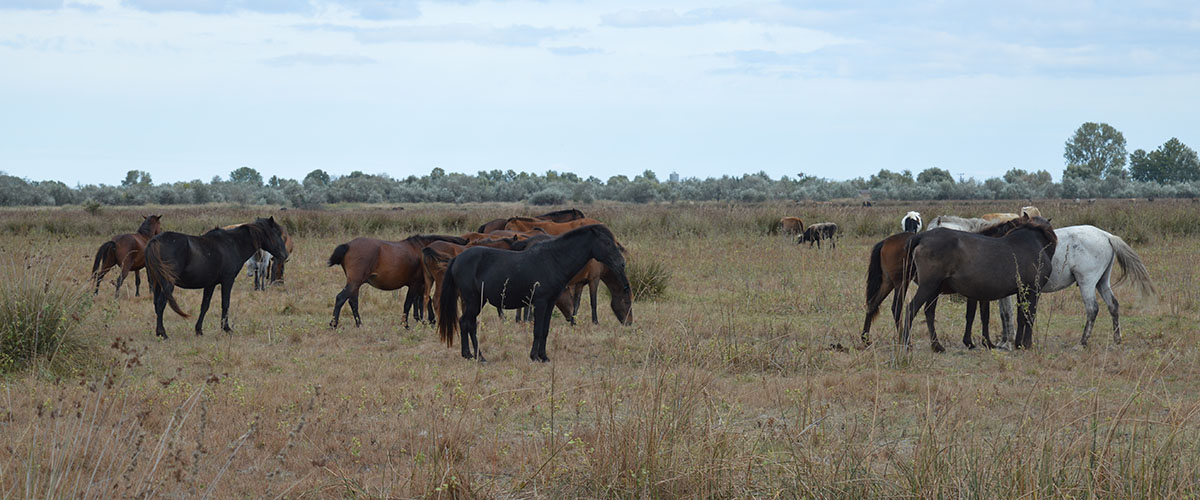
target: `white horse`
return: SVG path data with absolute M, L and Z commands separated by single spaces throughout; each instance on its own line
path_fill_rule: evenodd
M 247 274 L 254 278 L 254 290 L 265 290 L 269 282 L 269 274 L 272 262 L 272 258 L 271 254 L 262 250 L 258 250 L 246 261 Z
M 977 232 L 994 224 L 982 218 L 966 218 L 948 215 L 943 215 L 935 218 L 928 226 L 928 230 L 936 229 L 940 227 L 962 231 L 971 232 Z
M 1149 295 L 1155 293 L 1147 270 L 1140 258 L 1121 238 L 1090 225 L 1081 225 L 1061 228 L 1054 230 L 1059 242 L 1052 260 L 1052 271 L 1049 280 L 1041 289 L 1041 293 L 1058 291 L 1078 283 L 1086 313 L 1086 321 L 1080 344 L 1086 346 L 1098 312 L 1097 291 L 1106 303 L 1112 318 L 1114 343 L 1119 344 L 1121 340 L 1118 303 L 1109 284 L 1114 260 L 1121 265 L 1123 274 L 1114 285 L 1130 277 L 1143 295 Z M 1001 317 L 1003 324 L 1003 340 L 999 347 L 1006 348 L 1011 347 L 1011 327 L 1008 323 L 1012 314 L 1011 296 L 1000 300 Z
M 920 213 L 915 211 L 909 211 L 901 221 L 901 227 L 903 232 L 910 232 L 915 233 L 920 232 L 922 225 L 922 221 Z

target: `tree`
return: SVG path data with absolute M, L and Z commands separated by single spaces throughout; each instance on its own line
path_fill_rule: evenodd
M 1110 177 L 1126 177 L 1125 167 L 1127 156 L 1123 134 L 1111 126 L 1105 123 L 1086 122 L 1077 129 L 1074 134 L 1065 144 L 1064 156 L 1067 166 L 1063 173 L 1064 178 L 1095 179 Z
M 245 184 L 252 185 L 256 187 L 261 187 L 263 183 L 262 175 L 254 169 L 249 167 L 241 167 L 230 173 L 230 182 L 237 184 Z
M 1154 151 L 1148 153 L 1140 149 L 1136 150 L 1130 157 L 1130 168 L 1132 179 L 1140 181 L 1148 181 L 1161 183 L 1174 182 L 1184 182 L 1200 180 L 1200 160 L 1196 151 L 1191 149 L 1176 138 L 1172 138 Z
M 320 169 L 315 169 L 307 174 L 303 180 L 303 184 L 305 187 L 328 186 L 331 179 L 329 174 Z
M 952 174 L 948 170 L 932 167 L 921 172 L 917 178 L 917 182 L 923 184 L 927 184 L 943 182 L 948 182 L 953 183 L 954 181 Z
M 132 170 L 128 171 L 125 179 L 120 184 L 125 187 L 139 186 L 148 186 L 152 183 L 150 174 L 146 172 L 138 170 Z
M 893 172 L 886 169 L 881 169 L 878 173 L 874 175 L 867 181 L 867 185 L 872 188 L 881 187 L 889 184 L 898 186 L 901 185 L 911 185 L 915 183 L 911 171 L 905 170 L 899 173 Z

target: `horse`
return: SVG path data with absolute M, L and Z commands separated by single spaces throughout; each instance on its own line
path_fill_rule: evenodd
M 596 280 L 604 283 L 610 294 L 610 306 L 614 314 L 620 323 L 627 326 L 633 322 L 632 305 L 633 296 L 630 290 L 623 290 L 619 287 L 620 282 L 616 275 L 602 264 L 595 260 L 590 260 L 586 266 L 572 280 L 557 300 L 556 305 L 565 317 L 569 317 L 569 321 L 573 326 L 580 306 L 583 285 L 588 285 L 591 302 L 592 324 L 598 324 L 597 307 Z
M 119 265 L 121 272 L 116 281 L 115 297 L 119 297 L 119 291 L 123 282 L 131 270 L 135 276 L 135 296 L 140 296 L 140 271 L 145 265 L 144 250 L 149 240 L 162 232 L 161 221 L 162 215 L 143 216 L 143 221 L 135 233 L 129 233 L 117 235 L 100 246 L 95 257 L 92 272 L 96 283 L 93 295 L 97 295 L 103 277 L 111 267 Z
M 1018 293 L 1024 302 L 1018 321 L 1015 345 L 1026 348 L 1032 347 L 1032 326 L 1036 313 L 1039 289 L 1050 279 L 1050 266 L 1057 244 L 1057 238 L 1049 222 L 1044 218 L 1023 216 L 1012 230 L 1000 238 L 944 229 L 933 230 L 915 235 L 906 243 L 905 272 L 898 293 L 904 296 L 909 282 L 918 278 L 918 291 L 908 306 L 901 338 L 903 345 L 910 345 L 910 333 L 914 316 L 923 306 L 930 335 L 932 349 L 936 352 L 945 352 L 939 341 L 933 325 L 938 294 L 954 292 L 974 300 L 996 300 Z
M 806 226 L 801 218 L 795 217 L 782 217 L 780 220 L 780 228 L 782 233 L 786 235 L 797 235 L 803 232 Z
M 246 261 L 247 275 L 254 278 L 254 290 L 265 290 L 268 285 L 282 280 L 284 268 L 284 262 L 277 259 L 273 259 L 269 253 L 260 249 Z M 293 251 L 294 245 L 292 238 L 282 226 L 280 226 L 284 243 L 284 247 L 290 255 Z M 234 229 L 245 224 L 234 224 L 222 227 L 222 229 L 229 230 Z
M 1121 344 L 1119 304 L 1111 287 L 1130 278 L 1143 295 L 1153 295 L 1155 291 L 1146 267 L 1135 251 L 1119 237 L 1090 225 L 1080 225 L 1056 229 L 1054 233 L 1058 239 L 1058 246 L 1052 260 L 1049 280 L 1042 286 L 1041 293 L 1060 291 L 1074 284 L 1078 285 L 1085 308 L 1086 319 L 1080 345 L 1087 345 L 1099 308 L 1096 297 L 1097 291 L 1106 304 L 1112 318 L 1114 344 Z M 1114 283 L 1110 283 L 1114 260 L 1122 267 L 1123 275 Z M 1011 298 L 1007 297 L 1000 300 L 1000 309 L 1011 315 Z M 1011 340 L 1006 332 L 1001 345 L 1008 346 Z
M 468 248 L 475 246 L 484 246 L 511 250 L 519 240 L 515 236 L 506 238 L 482 239 L 469 241 L 466 245 L 462 245 L 447 241 L 435 241 L 421 249 L 422 256 L 421 260 L 424 279 L 424 291 L 435 312 L 438 308 L 440 303 L 440 295 L 433 293 L 434 289 L 441 291 L 444 275 L 449 261 Z M 430 322 L 434 323 L 434 319 L 431 314 Z
M 919 212 L 914 211 L 910 211 L 901 219 L 901 231 L 909 233 L 915 233 L 920 232 L 922 225 L 922 220 Z
M 408 307 L 415 304 L 417 309 L 414 315 L 419 321 L 424 302 L 421 298 L 425 281 L 421 263 L 421 249 L 435 241 L 446 241 L 462 245 L 467 244 L 467 240 L 458 236 L 426 235 L 419 234 L 397 242 L 361 237 L 337 246 L 327 261 L 328 266 L 341 265 L 346 277 L 346 285 L 336 296 L 331 327 L 336 328 L 339 323 L 340 311 L 345 303 L 349 301 L 356 327 L 362 324 L 358 308 L 358 296 L 361 285 L 365 282 L 380 290 L 396 290 L 408 286 L 402 318 L 403 326 L 408 329 Z
M 1042 217 L 1040 210 L 1034 206 L 1026 206 L 1022 208 L 1020 215 L 1012 213 L 988 213 L 979 217 L 990 222 L 1002 222 L 1018 218 L 1022 215 L 1027 215 L 1030 217 Z
M 534 228 L 534 230 L 529 232 L 524 232 L 500 229 L 491 231 L 486 233 L 476 232 L 472 232 L 460 235 L 469 242 L 479 240 L 484 240 L 502 238 L 510 238 L 525 239 L 536 234 L 545 234 L 543 230 L 539 228 Z
M 230 230 L 215 228 L 199 237 L 175 232 L 165 232 L 150 240 L 145 249 L 147 275 L 153 293 L 156 318 L 156 334 L 163 339 L 167 338 L 163 324 L 164 309 L 168 305 L 180 316 L 187 318 L 173 297 L 173 288 L 203 289 L 203 297 L 195 329 L 196 335 L 202 335 L 203 321 L 217 285 L 221 285 L 221 329 L 229 333 L 228 314 L 231 288 L 245 261 L 259 249 L 266 249 L 275 259 L 286 260 L 289 256 L 282 239 L 282 228 L 271 216 Z
M 503 229 L 525 232 L 529 232 L 539 228 L 548 235 L 556 236 L 585 225 L 596 225 L 603 224 L 599 221 L 591 218 L 584 218 L 576 219 L 565 222 L 557 222 L 525 217 L 511 217 L 507 221 Z
M 861 335 L 864 344 L 870 344 L 869 334 L 870 327 L 883 301 L 898 288 L 903 278 L 907 242 L 916 233 L 908 232 L 900 232 L 892 235 L 879 242 L 872 248 L 869 259 L 866 289 L 866 315 Z M 983 228 L 979 234 L 990 236 L 1001 236 L 1017 225 L 1015 220 Z M 964 344 L 969 348 L 974 348 L 970 335 L 970 331 L 975 312 L 976 301 L 968 299 L 967 324 L 964 334 Z M 982 334 L 985 346 L 993 348 L 988 331 L 989 311 L 985 302 L 981 315 L 983 326 Z M 891 307 L 895 325 L 899 328 L 902 309 L 902 295 L 895 293 Z
M 533 217 L 540 220 L 556 222 L 568 222 L 572 220 L 581 219 L 586 217 L 583 212 L 577 209 L 566 209 L 547 213 Z M 477 232 L 482 233 L 489 233 L 498 230 L 504 229 L 506 223 L 508 222 L 509 218 L 501 218 L 499 219 L 494 219 L 480 226 Z
M 939 228 L 944 228 L 968 232 L 976 232 L 989 226 L 995 223 L 981 218 L 966 218 L 949 215 L 943 215 L 937 217 L 929 223 L 926 230 L 931 230 Z
M 838 229 L 838 225 L 829 221 L 824 223 L 817 223 L 809 226 L 797 240 L 797 244 L 808 242 L 811 248 L 814 242 L 820 249 L 820 242 L 827 239 L 831 241 L 834 249 L 836 246 L 836 236 Z
M 450 347 L 455 331 L 460 331 L 463 358 L 484 361 L 476 337 L 477 317 L 484 302 L 507 309 L 513 309 L 532 304 L 534 313 L 534 336 L 530 353 L 531 361 L 549 362 L 546 352 L 550 315 L 554 303 L 561 295 L 567 283 L 592 259 L 598 260 L 612 272 L 620 290 L 630 291 L 622 250 L 611 231 L 605 225 L 593 224 L 581 227 L 520 252 L 481 247 L 467 249 L 449 263 L 441 292 L 438 320 L 439 338 Z M 460 319 L 457 301 L 462 298 L 463 311 Z

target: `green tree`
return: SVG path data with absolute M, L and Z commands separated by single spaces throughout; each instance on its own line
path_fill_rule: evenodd
M 230 173 L 230 182 L 237 184 L 245 184 L 252 185 L 256 187 L 261 187 L 263 184 L 263 179 L 261 174 L 254 169 L 249 167 L 241 167 Z
M 1136 150 L 1130 157 L 1130 170 L 1132 178 L 1139 181 L 1149 181 L 1162 183 L 1171 182 L 1184 182 L 1200 180 L 1200 160 L 1196 151 L 1191 149 L 1176 138 L 1172 138 L 1156 150 L 1148 153 L 1141 149 Z
M 1125 167 L 1128 155 L 1125 148 L 1126 143 L 1122 133 L 1106 123 L 1086 122 L 1077 129 L 1072 137 L 1066 141 L 1064 156 L 1066 163 L 1063 178 L 1094 179 L 1113 177 L 1124 178 L 1127 173 Z
M 128 171 L 125 179 L 120 184 L 125 187 L 138 186 L 149 186 L 152 182 L 150 173 L 138 170 L 131 170 Z
M 927 184 L 943 182 L 948 182 L 953 183 L 954 179 L 952 175 L 948 170 L 932 167 L 921 172 L 917 177 L 917 182 L 923 184 Z
M 305 187 L 328 186 L 331 180 L 330 175 L 321 169 L 315 169 L 307 174 L 303 180 L 303 184 Z
M 890 184 L 895 185 L 910 185 L 915 184 L 911 171 L 907 170 L 897 173 L 886 169 L 882 169 L 876 174 L 871 176 L 867 183 L 868 186 L 874 188 Z

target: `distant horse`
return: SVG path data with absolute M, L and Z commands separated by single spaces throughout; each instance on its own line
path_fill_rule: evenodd
M 460 330 L 463 357 L 469 359 L 476 356 L 483 362 L 476 335 L 477 317 L 484 302 L 507 309 L 513 309 L 532 305 L 534 312 L 534 337 L 529 357 L 534 361 L 547 362 L 546 345 L 552 308 L 570 280 L 592 259 L 600 261 L 612 272 L 622 292 L 630 290 L 621 249 L 612 233 L 606 226 L 595 224 L 584 226 L 520 252 L 481 247 L 469 248 L 449 263 L 441 295 L 438 318 L 439 336 L 448 346 L 452 345 L 455 331 Z M 463 312 L 460 320 L 457 301 L 461 296 Z
M 1041 293 L 1047 293 L 1061 290 L 1078 283 L 1086 315 L 1086 320 L 1080 344 L 1087 345 L 1099 308 L 1096 296 L 1097 292 L 1105 302 L 1112 318 L 1114 343 L 1119 344 L 1121 339 L 1119 305 L 1110 283 L 1114 260 L 1119 263 L 1124 273 L 1115 285 L 1130 277 L 1143 295 L 1155 294 L 1148 272 L 1140 258 L 1121 238 L 1089 225 L 1081 225 L 1056 229 L 1054 233 L 1058 239 L 1058 245 L 1053 257 L 1049 280 L 1042 286 Z M 1000 300 L 1000 309 L 1011 315 L 1012 306 L 1010 296 Z M 1001 345 L 1008 345 L 1010 340 L 1006 334 Z
M 230 230 L 216 228 L 199 237 L 173 232 L 165 232 L 154 238 L 148 243 L 145 251 L 148 280 L 153 291 L 156 316 L 156 335 L 167 338 L 163 324 L 163 311 L 168 304 L 179 316 L 188 317 L 180 308 L 173 297 L 173 288 L 203 289 L 203 297 L 195 329 L 196 335 L 202 335 L 203 321 L 216 286 L 220 284 L 222 306 L 221 323 L 222 331 L 231 331 L 228 322 L 228 310 L 232 286 L 245 261 L 259 249 L 266 249 L 275 259 L 286 260 L 289 256 L 282 239 L 282 229 L 271 216 Z
M 140 296 L 140 286 L 141 280 L 139 270 L 145 267 L 144 250 L 149 240 L 162 232 L 161 223 L 161 215 L 143 216 L 143 221 L 136 232 L 117 235 L 100 246 L 95 257 L 92 272 L 96 282 L 94 295 L 98 294 L 98 290 L 103 277 L 111 267 L 119 265 L 121 272 L 116 281 L 115 297 L 119 297 L 119 291 L 123 282 L 131 270 L 135 276 L 135 296 Z
M 340 311 L 345 303 L 349 301 L 356 327 L 362 324 L 358 306 L 359 291 L 362 284 L 366 283 L 380 290 L 388 291 L 408 287 L 402 321 L 404 327 L 408 329 L 408 305 L 415 305 L 419 312 L 425 305 L 421 297 L 424 292 L 424 278 L 421 260 L 421 249 L 435 241 L 446 241 L 464 246 L 468 241 L 458 236 L 428 235 L 415 235 L 401 241 L 395 242 L 363 237 L 356 238 L 347 243 L 337 246 L 328 260 L 328 266 L 341 265 L 346 277 L 346 286 L 337 294 L 330 326 L 336 328 L 339 323 Z
M 898 293 L 904 296 L 909 281 L 918 278 L 918 291 L 908 306 L 901 338 L 903 344 L 909 345 L 913 317 L 924 306 L 933 351 L 945 351 L 937 339 L 934 325 L 936 299 L 940 293 L 958 293 L 972 300 L 996 300 L 1019 293 L 1024 306 L 1019 314 L 1016 341 L 1017 347 L 1032 348 L 1032 327 L 1036 312 L 1039 292 L 1050 276 L 1050 264 L 1058 241 L 1048 221 L 1039 217 L 1031 218 L 1021 217 L 1015 228 L 1000 238 L 943 229 L 923 232 L 913 236 L 906 244 L 906 268 Z
M 829 222 L 811 224 L 797 240 L 797 244 L 808 242 L 811 248 L 815 242 L 819 249 L 821 240 L 830 240 L 834 248 L 836 248 L 836 237 L 838 229 L 837 224 Z
M 540 220 L 556 222 L 568 222 L 572 220 L 581 219 L 586 217 L 583 212 L 576 209 L 567 209 L 547 213 L 533 217 Z M 488 233 L 505 228 L 505 224 L 508 222 L 509 218 L 503 218 L 499 219 L 494 219 L 480 226 L 477 232 L 482 233 Z
M 575 219 L 565 222 L 556 222 L 524 217 L 513 217 L 508 219 L 504 227 L 504 229 L 524 232 L 528 232 L 540 229 L 546 233 L 555 236 L 563 234 L 571 230 L 587 225 L 597 225 L 602 223 L 596 219 L 586 218 Z
M 801 218 L 795 217 L 781 217 L 780 224 L 781 232 L 786 235 L 797 235 L 803 232 L 806 226 Z
M 901 229 L 903 232 L 914 233 L 920 232 L 922 225 L 922 221 L 920 213 L 915 211 L 910 211 L 901 219 Z

